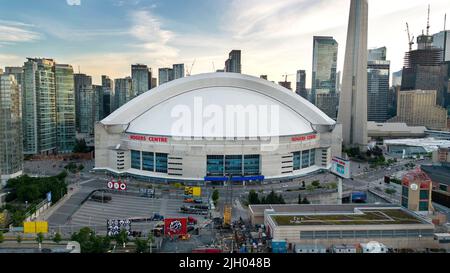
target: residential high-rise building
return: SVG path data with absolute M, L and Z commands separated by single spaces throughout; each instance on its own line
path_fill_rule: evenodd
M 296 93 L 306 99 L 308 99 L 308 96 L 306 86 L 306 71 L 304 70 L 298 70 L 296 76 Z
M 150 90 L 151 88 L 150 83 L 151 85 L 152 72 L 150 68 L 149 69 L 147 65 L 140 64 L 136 64 L 131 66 L 132 84 L 132 90 L 133 98 L 142 94 Z
M 336 90 L 336 77 L 337 67 L 338 43 L 332 37 L 318 36 L 314 36 L 313 41 L 313 60 L 311 102 L 333 119 L 336 119 L 337 115 L 338 98 Z
M 71 153 L 75 145 L 76 129 L 76 119 L 74 81 L 73 69 L 71 65 L 63 64 L 55 64 L 54 69 L 55 75 L 56 97 L 56 131 L 57 135 L 56 139 L 57 143 L 57 149 L 58 153 Z
M 108 76 L 104 75 L 102 75 L 102 79 L 103 99 L 103 114 L 102 119 L 107 117 L 108 116 L 115 110 L 114 105 L 114 95 L 113 82 Z
M 19 89 L 21 90 L 23 78 L 23 67 L 5 67 L 5 74 L 11 75 L 15 75 L 14 76 L 16 80 L 19 85 Z
M 229 58 L 226 60 L 225 65 L 225 72 L 240 73 L 242 73 L 241 56 L 241 50 L 232 50 L 229 54 Z
M 350 11 L 346 47 L 343 76 L 338 116 L 338 122 L 342 124 L 343 134 L 343 142 L 345 146 L 357 146 L 367 150 L 368 137 L 367 130 L 367 68 L 368 50 L 367 46 L 368 32 L 368 0 L 352 0 L 350 6 Z
M 14 76 L 6 74 L 4 75 L 0 74 L 0 184 L 5 184 L 7 180 L 21 175 L 23 170 L 23 151 L 22 128 L 22 110 L 20 104 L 20 88 Z
M 125 78 L 119 79 L 115 79 L 115 84 L 114 82 L 115 88 L 115 104 L 118 110 L 121 106 L 125 104 L 132 99 L 132 80 L 129 76 Z
M 442 31 L 438 33 L 433 35 L 433 40 L 432 45 L 437 48 L 442 49 L 444 52 L 443 60 L 446 61 L 450 61 L 450 31 L 446 30 L 447 31 Z
M 22 108 L 24 145 L 23 150 L 24 154 L 32 155 L 37 154 L 50 154 L 56 152 L 56 140 L 57 136 L 56 129 L 56 94 L 54 68 L 55 62 L 51 59 L 28 58 L 24 65 L 23 83 L 22 90 Z
M 173 67 L 173 78 L 174 80 L 179 79 L 185 77 L 185 71 L 184 64 L 174 64 Z
M 102 120 L 104 116 L 103 107 L 104 109 L 104 104 L 103 100 L 104 100 L 103 86 L 99 85 L 93 85 L 94 99 L 94 123 L 95 123 Z
M 405 123 L 409 126 L 424 126 L 432 130 L 446 130 L 447 126 L 447 110 L 437 105 L 437 94 L 436 90 L 411 90 L 409 91 L 401 91 L 398 95 L 397 116 L 389 120 L 389 122 L 400 122 Z
M 159 71 L 159 85 L 161 85 L 168 82 L 172 81 L 174 79 L 173 76 L 173 69 L 171 68 L 160 68 Z
M 379 123 L 385 122 L 388 118 L 389 91 L 390 61 L 386 61 L 386 46 L 381 48 L 369 50 L 368 54 L 369 58 L 368 59 L 368 98 L 367 96 L 368 104 L 368 121 L 381 122 Z
M 76 102 L 76 117 L 77 131 L 82 134 L 90 135 L 94 133 L 94 93 L 92 83 L 92 77 L 84 74 L 75 74 L 74 77 L 75 84 Z

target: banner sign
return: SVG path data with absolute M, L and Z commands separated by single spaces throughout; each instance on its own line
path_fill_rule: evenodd
M 165 235 L 169 236 L 176 235 L 186 235 L 187 233 L 187 218 L 177 218 L 167 219 L 167 217 L 164 221 L 165 225 L 164 226 Z

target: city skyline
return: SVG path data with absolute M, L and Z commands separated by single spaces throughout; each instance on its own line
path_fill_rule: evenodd
M 144 63 L 155 70 L 176 63 L 185 63 L 189 68 L 196 59 L 192 74 L 211 72 L 222 68 L 224 59 L 233 48 L 242 50 L 242 72 L 251 75 L 268 75 L 269 80 L 280 81 L 287 70 L 293 73 L 302 68 L 311 76 L 312 50 L 312 40 L 314 35 L 334 36 L 339 44 L 338 70 L 342 72 L 349 1 L 345 0 L 331 1 L 311 1 L 301 0 L 277 1 L 210 1 L 200 0 L 194 5 L 188 1 L 148 1 L 144 0 L 128 1 L 107 0 L 93 1 L 76 1 L 57 0 L 39 4 L 39 9 L 34 3 L 27 1 L 6 2 L 0 12 L 0 66 L 22 65 L 26 57 L 39 57 L 56 58 L 59 62 L 72 64 L 76 73 L 80 67 L 81 72 L 93 76 L 93 83 L 101 84 L 101 75 L 105 74 L 113 78 L 122 78 L 129 75 L 130 64 Z M 369 48 L 384 46 L 388 48 L 388 57 L 392 62 L 392 72 L 402 68 L 404 54 L 408 48 L 405 22 L 409 22 L 412 33 L 417 36 L 426 28 L 427 4 L 422 1 L 397 1 L 393 3 L 383 0 L 370 2 L 369 23 Z M 443 30 L 444 14 L 450 12 L 446 1 L 432 0 L 431 5 L 431 33 L 437 33 Z M 307 87 L 311 87 L 311 79 L 307 77 Z M 323 21 L 316 18 L 328 18 Z

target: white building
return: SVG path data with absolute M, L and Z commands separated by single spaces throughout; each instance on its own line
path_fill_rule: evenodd
M 332 156 L 341 154 L 341 128 L 331 119 L 310 103 L 294 93 L 280 86 L 258 78 L 234 73 L 214 73 L 193 76 L 170 82 L 142 95 L 126 104 L 96 125 L 96 170 L 106 171 L 119 175 L 129 175 L 146 180 L 159 181 L 222 181 L 231 175 L 239 181 L 269 179 L 290 179 L 330 168 Z

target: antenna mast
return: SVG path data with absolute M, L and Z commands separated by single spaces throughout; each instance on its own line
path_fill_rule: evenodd
M 427 36 L 429 36 L 430 24 L 430 3 L 428 6 L 428 10 L 427 25 Z

